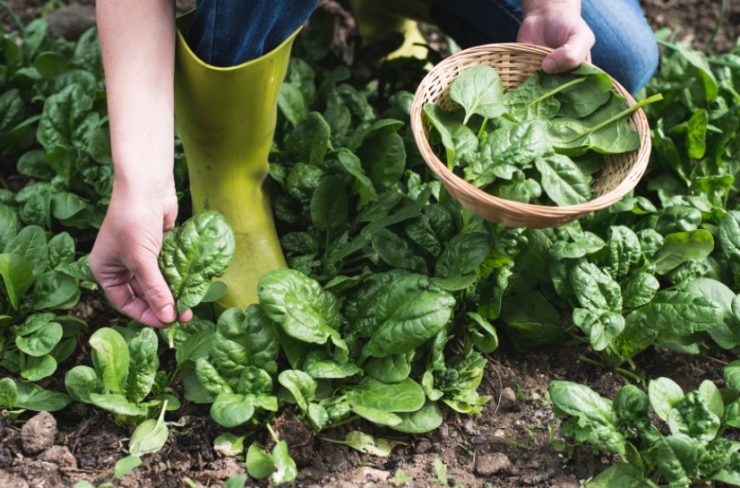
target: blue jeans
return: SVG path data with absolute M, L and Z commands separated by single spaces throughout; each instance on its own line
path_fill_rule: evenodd
M 197 55 L 207 62 L 219 66 L 233 66 L 265 54 L 277 46 L 306 21 L 317 4 L 317 0 L 198 0 L 196 12 L 186 37 Z M 658 49 L 653 33 L 640 9 L 638 0 L 583 0 L 582 15 L 596 35 L 596 43 L 592 51 L 593 62 L 609 73 L 632 92 L 639 90 L 652 76 L 658 66 Z M 522 17 L 520 0 L 430 0 L 431 16 L 440 27 L 463 47 L 495 42 L 514 42 Z

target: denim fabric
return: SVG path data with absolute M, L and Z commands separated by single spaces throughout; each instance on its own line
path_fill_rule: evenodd
M 186 36 L 190 45 L 201 59 L 216 66 L 232 66 L 260 56 L 276 47 L 306 21 L 317 4 L 317 0 L 198 0 L 196 12 Z M 608 72 L 633 93 L 638 90 L 652 77 L 658 63 L 658 48 L 652 32 L 640 9 L 638 0 L 583 0 L 582 15 L 596 35 L 596 43 L 592 51 L 593 62 Z M 515 40 L 522 17 L 520 0 L 430 0 L 432 17 L 442 29 L 463 47 L 495 42 L 511 42 Z
M 198 57 L 211 65 L 223 67 L 234 66 L 266 54 L 278 46 L 305 22 L 316 7 L 318 0 L 197 0 L 197 7 L 185 37 L 193 50 Z
M 640 8 L 638 0 L 582 0 L 582 15 L 594 33 L 597 41 L 592 50 L 593 63 L 605 70 L 633 93 L 639 90 L 653 75 L 658 65 L 659 57 L 656 40 Z M 432 10 L 432 19 L 463 48 L 487 43 L 515 41 L 522 16 L 521 2 L 517 0 L 455 0 L 453 9 L 452 2 L 435 1 Z

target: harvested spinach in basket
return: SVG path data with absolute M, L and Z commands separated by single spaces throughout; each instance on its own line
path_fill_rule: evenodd
M 604 154 L 617 154 L 636 150 L 640 144 L 639 134 L 629 124 L 629 116 L 639 108 L 663 98 L 656 95 L 629 107 L 625 98 L 613 90 L 611 78 L 604 72 L 590 65 L 583 65 L 567 73 L 549 75 L 539 70 L 516 88 L 507 92 L 495 68 L 481 65 L 464 70 L 450 86 L 448 103 L 444 106 L 437 104 L 425 104 L 424 112 L 433 129 L 429 140 L 433 146 L 443 149 L 448 168 L 476 186 L 502 198 L 528 203 L 553 203 L 560 206 L 579 204 L 593 199 L 593 175 L 601 169 Z

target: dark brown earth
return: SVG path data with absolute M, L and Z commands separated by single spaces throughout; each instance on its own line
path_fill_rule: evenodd
M 615 373 L 578 360 L 587 350 L 576 348 L 517 353 L 505 344 L 491 356 L 480 392 L 493 398 L 479 417 L 449 415 L 443 427 L 426 436 L 410 437 L 364 425 L 351 426 L 398 442 L 391 456 L 386 459 L 361 454 L 349 448 L 326 442 L 320 438 L 342 438 L 347 430 L 323 431 L 318 438 L 289 413 L 274 422 L 277 433 L 287 438 L 301 467 L 298 487 L 393 487 L 393 476 L 399 468 L 411 479 L 405 486 L 422 487 L 442 484 L 433 466 L 437 455 L 446 467 L 449 486 L 514 488 L 525 487 L 578 488 L 578 480 L 590 477 L 605 467 L 611 460 L 592 454 L 588 448 L 568 446 L 558 435 L 559 421 L 552 415 L 546 390 L 550 379 L 565 379 L 585 383 L 604 395 L 613 395 L 627 380 Z M 129 430 L 115 425 L 108 415 L 84 405 L 75 405 L 55 415 L 56 427 L 47 415 L 20 419 L 0 418 L 0 487 L 69 487 L 82 478 L 98 484 L 110 480 L 115 462 L 124 456 Z M 243 459 L 224 458 L 213 450 L 213 439 L 222 430 L 209 419 L 207 407 L 184 405 L 178 418 L 170 417 L 172 434 L 163 451 L 146 457 L 142 466 L 115 485 L 123 487 L 181 487 L 187 478 L 201 486 L 220 486 L 229 477 L 244 472 Z M 681 38 L 704 46 L 712 36 L 719 17 L 720 0 L 646 0 L 641 3 L 654 27 L 670 26 Z M 684 388 L 695 388 L 704 378 L 722 384 L 721 362 L 727 358 L 714 359 L 650 350 L 638 358 L 639 373 L 648 379 L 664 375 L 678 380 Z M 740 2 L 728 0 L 726 13 L 713 45 L 716 52 L 731 48 L 740 34 Z M 59 3 L 43 0 L 6 0 L 24 22 L 48 12 Z M 109 322 L 112 313 L 97 299 L 87 299 L 75 310 L 95 327 Z M 10 19 L 0 6 L 0 22 L 9 26 Z M 61 387 L 61 378 L 52 378 L 47 386 Z M 69 4 L 92 5 L 92 0 L 83 0 Z M 178 7 L 185 8 L 188 1 L 180 1 Z

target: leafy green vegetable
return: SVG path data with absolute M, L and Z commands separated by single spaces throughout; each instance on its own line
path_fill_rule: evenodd
M 235 249 L 235 238 L 233 232 L 223 216 L 215 211 L 201 212 L 187 221 L 181 226 L 174 229 L 165 236 L 159 256 L 159 264 L 176 300 L 178 311 L 182 312 L 200 303 L 209 291 L 211 278 L 221 276 L 226 271 Z

